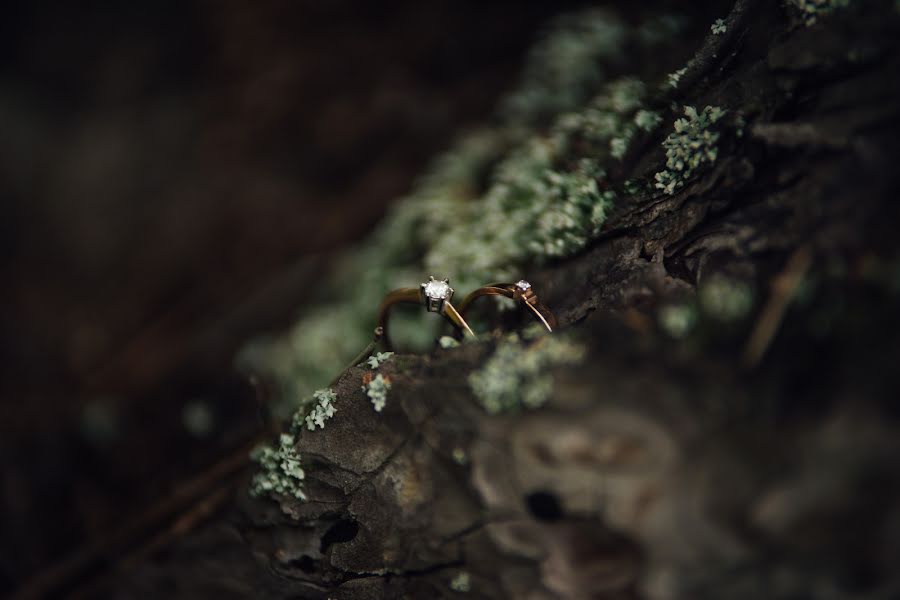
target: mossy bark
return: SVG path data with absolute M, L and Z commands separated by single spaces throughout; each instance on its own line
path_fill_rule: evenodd
M 895 463 L 900 447 L 896 405 L 898 218 L 896 163 L 900 112 L 900 19 L 891 2 L 860 2 L 808 28 L 776 2 L 740 0 L 729 17 L 725 34 L 709 35 L 668 100 L 681 104 L 722 106 L 746 119 L 746 127 L 722 137 L 717 162 L 672 195 L 649 189 L 618 201 L 600 236 L 582 255 L 543 267 L 532 282 L 566 328 L 591 348 L 583 366 L 558 371 L 553 401 L 539 410 L 490 417 L 480 408 L 466 378 L 491 353 L 492 343 L 470 344 L 421 356 L 399 356 L 379 369 L 393 381 L 385 411 L 376 414 L 360 388 L 366 367 L 345 371 L 337 386 L 336 414 L 322 431 L 304 432 L 299 441 L 309 501 L 250 499 L 244 484 L 228 509 L 109 582 L 124 597 L 387 598 L 889 598 L 900 591 L 900 476 Z M 752 312 L 730 317 L 705 310 L 697 292 L 717 277 L 738 283 L 755 298 Z M 651 178 L 665 161 L 661 144 L 667 125 L 631 145 L 620 167 L 633 178 Z M 656 324 L 661 306 L 696 306 L 699 322 L 684 339 L 673 340 Z M 468 573 L 468 593 L 453 590 L 451 581 Z

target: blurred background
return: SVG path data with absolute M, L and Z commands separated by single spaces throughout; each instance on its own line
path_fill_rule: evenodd
M 260 401 L 266 386 L 254 386 L 232 368 L 234 354 L 249 337 L 290 324 L 335 251 L 362 236 L 384 212 L 390 201 L 406 192 L 429 157 L 450 145 L 456 135 L 490 118 L 498 96 L 516 80 L 523 56 L 545 20 L 582 2 L 434 0 L 420 1 L 157 1 L 57 3 L 37 0 L 4 8 L 0 28 L 0 183 L 4 302 L 0 316 L 2 413 L 0 421 L 0 594 L 6 594 L 59 561 L 101 540 L 151 507 L 159 497 L 261 432 Z

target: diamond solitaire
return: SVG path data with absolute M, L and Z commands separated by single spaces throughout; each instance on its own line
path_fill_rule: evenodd
M 523 280 L 520 280 L 515 284 L 517 288 L 518 288 L 523 292 L 525 292 L 531 288 L 531 284 L 527 281 Z
M 439 300 L 447 299 L 451 291 L 447 282 L 438 280 L 433 280 L 423 285 L 425 295 L 432 299 Z
M 426 309 L 431 312 L 442 312 L 444 304 L 452 298 L 454 291 L 449 285 L 449 279 L 437 280 L 432 275 L 427 283 L 422 283 L 420 287 Z
M 382 302 L 375 328 L 375 337 L 372 344 L 383 343 L 386 350 L 392 350 L 388 330 L 388 316 L 392 306 L 400 303 L 424 306 L 428 312 L 436 312 L 452 323 L 455 328 L 474 338 L 474 334 L 469 326 L 450 301 L 455 291 L 449 286 L 449 279 L 436 280 L 433 276 L 418 287 L 399 288 L 388 293 Z M 371 353 L 371 348 L 367 348 L 365 354 Z

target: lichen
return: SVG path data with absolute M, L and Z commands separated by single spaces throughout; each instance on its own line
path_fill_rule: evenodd
M 379 352 L 374 355 L 370 356 L 367 360 L 368 366 L 372 369 L 376 369 L 380 366 L 388 361 L 395 354 L 392 352 Z
M 582 346 L 558 335 L 548 335 L 540 337 L 530 343 L 525 343 L 518 334 L 513 333 L 503 338 L 490 358 L 486 360 L 482 368 L 470 374 L 468 381 L 473 392 L 487 412 L 493 414 L 529 408 L 538 408 L 547 402 L 553 394 L 554 380 L 550 371 L 553 367 L 577 364 L 583 359 L 585 351 Z
M 439 338 L 438 342 L 441 348 L 448 349 L 457 347 L 460 345 L 459 341 L 454 338 L 446 335 Z
M 799 11 L 801 17 L 804 23 L 808 26 L 815 24 L 820 18 L 828 15 L 839 9 L 849 7 L 849 0 L 788 0 L 789 4 Z
M 387 215 L 366 240 L 336 263 L 333 274 L 321 283 L 302 319 L 285 336 L 252 344 L 241 353 L 239 365 L 276 382 L 274 416 L 286 418 L 304 406 L 313 390 L 328 381 L 372 338 L 375 308 L 390 289 L 418 284 L 423 273 L 450 273 L 457 289 L 472 289 L 488 281 L 514 280 L 525 268 L 582 251 L 598 234 L 613 203 L 644 186 L 620 186 L 606 175 L 618 167 L 613 161 L 624 158 L 637 131 L 657 128 L 661 116 L 644 108 L 648 88 L 637 76 L 605 81 L 608 73 L 621 70 L 625 48 L 664 43 L 684 22 L 668 16 L 635 28 L 601 10 L 586 10 L 559 20 L 531 55 L 519 87 L 501 105 L 501 117 L 496 124 L 467 135 L 433 163 L 408 196 L 393 203 Z M 398 311 L 391 319 L 392 334 L 407 348 L 426 350 L 437 335 L 442 321 L 422 311 Z
M 666 169 L 655 174 L 655 187 L 671 195 L 684 185 L 701 165 L 714 163 L 717 159 L 719 134 L 712 126 L 726 113 L 719 107 L 706 106 L 701 112 L 690 106 L 684 106 L 684 118 L 677 119 L 674 124 L 674 129 L 663 142 L 666 153 Z
M 376 412 L 381 412 L 386 404 L 388 392 L 391 388 L 391 380 L 379 373 L 362 385 L 362 390 L 370 399 Z
M 280 435 L 278 446 L 262 445 L 256 447 L 250 454 L 250 459 L 260 465 L 260 471 L 253 476 L 250 485 L 250 494 L 254 497 L 268 496 L 276 500 L 278 495 L 288 496 L 301 500 L 307 499 L 303 489 L 303 481 L 306 475 L 301 466 L 300 457 L 294 447 L 295 440 L 293 435 L 285 433 Z
M 465 593 L 471 591 L 471 582 L 469 573 L 466 571 L 461 571 L 456 574 L 450 582 L 450 589 L 456 592 Z
M 660 328 L 664 331 L 671 337 L 677 339 L 683 339 L 692 331 L 696 324 L 697 320 L 697 312 L 693 305 L 687 304 L 671 304 L 661 307 L 658 312 L 657 317 Z
M 604 221 L 615 198 L 615 192 L 611 190 L 601 191 L 597 185 L 598 169 L 590 159 L 582 159 L 575 170 L 567 172 L 549 171 L 544 175 L 549 183 L 546 193 L 547 205 L 538 218 L 531 238 L 528 242 L 528 246 L 535 254 L 547 257 L 558 257 L 567 256 L 582 249 Z
M 746 316 L 752 308 L 754 299 L 753 289 L 745 282 L 721 275 L 716 275 L 701 283 L 699 291 L 700 304 L 706 314 L 720 321 L 736 321 Z
M 656 112 L 642 109 L 637 111 L 634 118 L 634 122 L 637 127 L 647 132 L 653 131 L 662 122 L 662 117 Z
M 625 24 L 607 12 L 600 10 L 590 10 L 579 13 L 564 15 L 552 23 L 545 36 L 531 51 L 528 63 L 524 71 L 520 87 L 503 102 L 503 113 L 508 120 L 518 123 L 531 123 L 576 106 L 585 100 L 590 92 L 605 77 L 604 64 L 609 58 L 622 55 L 627 31 Z
M 714 21 L 710 28 L 713 35 L 719 35 L 723 34 L 727 31 L 727 27 L 724 19 L 719 18 Z
M 672 88 L 677 88 L 679 83 L 681 79 L 687 71 L 687 66 L 667 75 L 668 85 Z
M 309 431 L 313 431 L 318 427 L 324 430 L 326 421 L 334 416 L 336 409 L 333 404 L 337 397 L 336 393 L 331 388 L 323 388 L 315 391 L 312 396 L 315 403 L 312 408 L 303 417 L 301 411 L 297 412 L 294 417 L 293 424 L 296 428 L 300 428 L 304 423 Z

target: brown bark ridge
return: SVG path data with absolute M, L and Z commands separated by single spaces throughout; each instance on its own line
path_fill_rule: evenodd
M 492 343 L 471 344 L 422 356 L 399 356 L 381 368 L 394 381 L 385 410 L 377 415 L 360 388 L 366 368 L 350 368 L 338 382 L 337 414 L 324 429 L 299 437 L 309 501 L 250 499 L 243 483 L 236 499 L 203 525 L 121 572 L 110 584 L 114 596 L 156 598 L 604 598 L 900 598 L 900 486 L 897 396 L 897 131 L 900 94 L 900 18 L 891 2 L 858 2 L 811 27 L 791 20 L 781 3 L 739 1 L 728 18 L 726 34 L 707 37 L 670 100 L 682 104 L 723 106 L 747 119 L 744 131 L 723 136 L 715 165 L 672 195 L 646 191 L 620 202 L 600 237 L 582 255 L 547 266 L 533 279 L 566 328 L 590 347 L 582 366 L 557 371 L 554 399 L 539 410 L 490 416 L 480 409 L 466 378 L 493 351 Z M 757 300 L 749 317 L 719 322 L 705 314 L 686 340 L 670 340 L 657 326 L 658 309 L 670 303 L 693 303 L 704 284 L 721 276 L 744 283 Z M 661 169 L 663 129 L 633 144 L 623 167 L 639 178 Z

